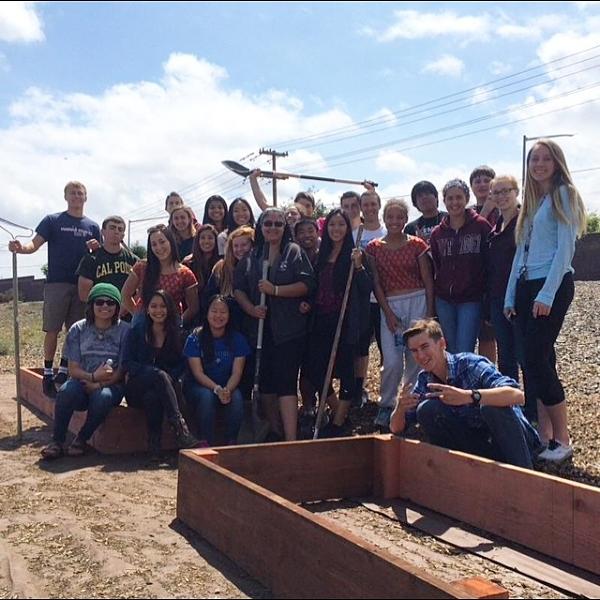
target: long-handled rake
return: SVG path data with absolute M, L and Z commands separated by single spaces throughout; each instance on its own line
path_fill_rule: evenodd
M 314 430 L 313 439 L 318 439 L 319 432 L 326 407 L 329 387 L 333 373 L 344 318 L 348 302 L 354 271 L 354 262 L 351 261 L 347 280 L 339 316 L 337 324 L 326 374 L 319 402 Z M 356 249 L 360 247 L 360 242 L 362 235 L 364 226 L 360 225 L 357 234 L 355 245 Z
M 279 179 L 292 178 L 314 180 L 337 183 L 344 183 L 358 185 L 363 185 L 364 181 L 341 179 L 317 176 L 301 174 L 296 174 L 273 171 L 261 171 L 261 176 L 268 178 L 281 178 Z M 248 177 L 251 171 L 252 170 L 235 161 L 226 160 L 221 162 L 226 168 L 243 177 Z M 373 186 L 375 187 L 379 184 L 368 181 Z

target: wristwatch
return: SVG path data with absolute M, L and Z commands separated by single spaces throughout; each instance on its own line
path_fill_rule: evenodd
M 473 403 L 476 407 L 480 405 L 481 398 L 481 394 L 479 390 L 475 389 L 471 390 L 471 396 Z

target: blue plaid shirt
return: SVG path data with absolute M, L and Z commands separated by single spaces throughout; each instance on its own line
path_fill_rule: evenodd
M 511 378 L 501 374 L 494 365 L 487 358 L 471 353 L 450 354 L 446 352 L 448 375 L 447 381 L 441 381 L 432 373 L 423 370 L 419 374 L 413 392 L 421 397 L 420 403 L 426 399 L 424 395 L 432 392 L 428 387 L 428 383 L 440 383 L 466 390 L 478 389 L 478 390 L 502 387 L 511 387 L 519 389 L 519 384 Z M 479 413 L 479 409 L 472 404 L 450 407 L 459 415 L 472 417 L 473 412 Z M 416 421 L 416 410 L 405 413 L 407 423 Z M 521 409 L 519 405 L 511 408 L 521 415 Z
M 446 352 L 446 357 L 448 369 L 448 376 L 447 381 L 441 381 L 432 373 L 425 371 L 420 372 L 413 392 L 420 395 L 430 392 L 427 386 L 430 383 L 441 383 L 465 390 L 480 389 L 489 389 L 508 386 L 519 389 L 518 383 L 511 378 L 501 374 L 494 365 L 487 358 L 471 353 L 450 354 Z

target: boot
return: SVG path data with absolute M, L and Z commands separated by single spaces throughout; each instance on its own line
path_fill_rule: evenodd
M 181 415 L 172 423 L 175 432 L 177 444 L 179 449 L 192 448 L 198 447 L 200 443 L 190 432 L 185 421 Z

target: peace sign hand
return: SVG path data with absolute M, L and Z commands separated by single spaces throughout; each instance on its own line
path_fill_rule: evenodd
M 472 399 L 470 390 L 465 390 L 448 385 L 436 383 L 429 383 L 428 388 L 432 391 L 426 395 L 427 398 L 437 398 L 447 405 L 452 406 L 460 406 L 467 405 L 472 403 Z

